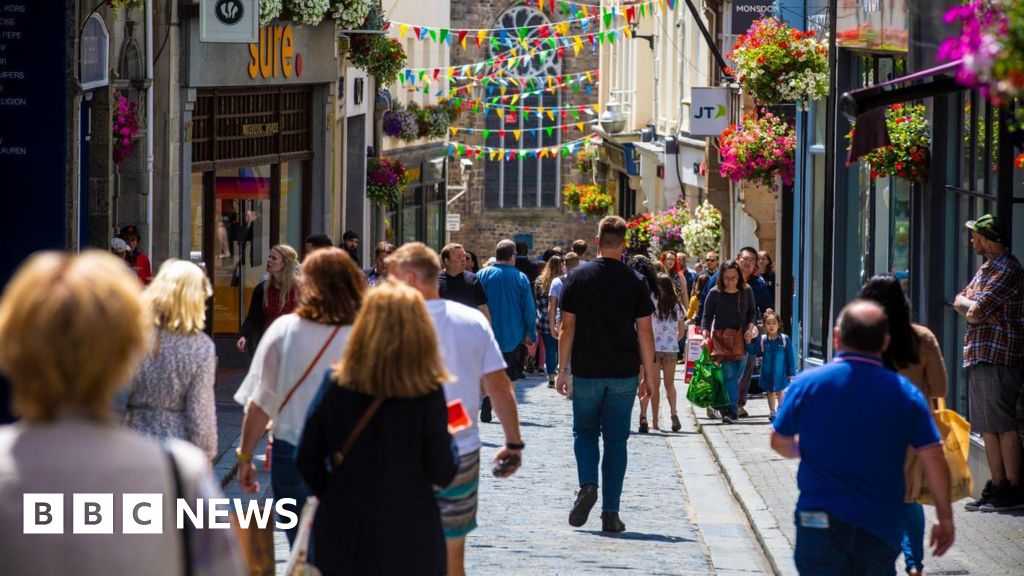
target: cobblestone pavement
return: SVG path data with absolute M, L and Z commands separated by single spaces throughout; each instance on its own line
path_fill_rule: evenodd
M 678 434 L 656 432 L 644 437 L 634 433 L 629 442 L 629 463 L 620 513 L 628 531 L 618 535 L 604 535 L 600 530 L 599 503 L 585 526 L 577 530 L 568 525 L 567 518 L 577 485 L 571 428 L 571 403 L 546 386 L 546 380 L 532 378 L 516 382 L 524 441 L 528 444 L 524 467 L 511 479 L 495 479 L 490 473 L 490 458 L 504 440 L 499 421 L 482 425 L 483 455 L 480 495 L 479 528 L 468 537 L 467 570 L 469 574 L 506 573 L 557 575 L 598 574 L 753 575 L 770 573 L 749 525 L 730 492 L 681 395 L 679 411 L 685 428 Z M 240 409 L 229 402 L 218 404 L 221 458 L 215 466 L 229 497 L 242 497 L 231 473 L 241 420 Z M 279 575 L 289 551 L 283 533 L 276 532 L 275 541 Z M 269 474 L 261 469 L 263 445 L 255 452 L 263 497 L 269 496 Z M 634 411 L 634 425 L 639 413 L 638 404 Z M 662 424 L 669 425 L 666 411 Z
M 741 420 L 739 424 L 728 426 L 707 419 L 703 410 L 696 411 L 702 430 L 726 473 L 732 487 L 769 554 L 769 558 L 782 574 L 796 574 L 791 557 L 796 536 L 793 518 L 798 491 L 796 481 L 798 461 L 784 459 L 773 452 L 769 445 L 770 428 L 767 419 L 767 402 L 762 398 L 755 398 L 746 405 L 752 418 Z M 956 533 L 956 544 L 944 557 L 934 558 L 926 551 L 925 568 L 928 575 L 961 575 L 974 574 L 992 576 L 1024 574 L 1024 514 L 990 514 L 964 511 L 962 501 L 953 505 Z M 934 518 L 934 507 L 925 506 L 928 526 Z M 901 557 L 897 564 L 903 574 Z

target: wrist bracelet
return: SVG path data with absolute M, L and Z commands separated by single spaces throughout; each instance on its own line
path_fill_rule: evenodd
M 236 448 L 235 452 L 236 458 L 239 462 L 246 463 L 251 463 L 253 459 L 253 454 L 246 454 L 242 452 L 241 448 Z
M 506 448 L 512 450 L 523 450 L 525 447 L 525 443 L 521 442 L 519 443 L 515 443 L 507 442 L 505 445 Z

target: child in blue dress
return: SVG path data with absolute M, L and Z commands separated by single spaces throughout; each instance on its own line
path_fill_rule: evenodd
M 770 412 L 768 421 L 774 421 L 776 414 L 777 406 L 781 404 L 783 393 L 790 381 L 794 379 L 796 372 L 796 358 L 795 347 L 791 339 L 780 331 L 782 326 L 780 316 L 773 309 L 768 309 L 763 316 L 763 322 L 764 334 L 750 344 L 757 346 L 755 353 L 763 355 L 760 374 L 760 386 L 766 394 Z

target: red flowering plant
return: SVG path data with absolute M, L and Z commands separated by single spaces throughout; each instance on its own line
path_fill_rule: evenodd
M 641 254 L 646 255 L 649 253 L 651 245 L 651 235 L 650 230 L 652 218 L 650 213 L 643 213 L 638 216 L 627 223 L 626 242 L 627 250 L 632 254 Z
M 756 20 L 746 34 L 740 35 L 727 57 L 734 62 L 740 84 L 758 103 L 771 104 L 819 99 L 827 95 L 829 88 L 828 48 L 824 42 L 816 39 L 814 31 L 802 31 L 794 29 L 777 19 L 769 17 Z
M 651 245 L 661 251 L 683 249 L 683 230 L 690 219 L 684 203 L 668 209 L 656 212 L 652 217 L 649 229 Z
M 409 180 L 405 166 L 398 160 L 386 157 L 370 158 L 367 165 L 367 198 L 379 205 L 386 207 L 392 207 L 397 206 Z
M 139 129 L 138 124 L 137 103 L 131 102 L 121 94 L 115 94 L 112 126 L 113 158 L 115 165 L 119 165 L 130 156 L 134 148 L 134 138 L 138 135 Z
M 795 150 L 796 138 L 794 130 L 785 120 L 762 108 L 760 117 L 750 114 L 744 116 L 740 125 L 732 125 L 722 132 L 719 143 L 721 155 L 720 175 L 736 182 L 743 180 L 753 180 L 775 189 L 775 177 L 780 177 L 785 185 L 792 185 L 795 167 Z
M 886 110 L 886 125 L 892 144 L 875 149 L 860 158 L 870 166 L 870 175 L 872 179 L 895 176 L 914 182 L 923 182 L 927 180 L 930 152 L 930 135 L 925 106 L 921 104 L 914 105 L 894 104 Z M 847 141 L 851 142 L 857 126 L 853 126 L 847 136 Z
M 978 88 L 995 106 L 1000 106 L 1015 98 L 1024 98 L 1024 3 L 1019 0 L 974 0 L 959 6 L 952 7 L 943 15 L 946 23 L 960 22 L 961 34 L 946 39 L 940 47 L 939 58 L 947 61 L 960 60 L 957 76 L 958 82 L 972 88 Z M 1024 123 L 1024 109 L 1018 107 L 1014 123 L 1018 126 Z

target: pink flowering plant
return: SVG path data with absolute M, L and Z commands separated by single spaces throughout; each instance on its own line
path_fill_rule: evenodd
M 944 19 L 947 23 L 960 23 L 962 32 L 957 36 L 947 38 L 940 47 L 939 58 L 948 61 L 961 60 L 956 79 L 963 85 L 979 89 L 995 106 L 1001 106 L 1016 98 L 1024 97 L 1024 3 L 1019 0 L 974 0 L 961 6 L 954 7 L 945 12 Z M 1024 109 L 1018 108 L 1015 120 L 1016 127 L 1024 123 Z
M 675 250 L 683 247 L 683 229 L 690 220 L 690 216 L 684 205 L 678 205 L 669 209 L 657 212 L 652 215 L 649 227 L 650 241 L 651 246 L 661 250 Z
M 130 156 L 134 148 L 134 138 L 138 135 L 139 129 L 138 124 L 137 103 L 128 101 L 123 95 L 117 93 L 114 98 L 114 104 L 112 128 L 113 152 L 113 158 L 115 165 L 120 165 L 126 158 Z
M 828 47 L 824 42 L 816 39 L 814 31 L 802 31 L 791 28 L 776 18 L 769 17 L 756 20 L 746 34 L 740 35 L 727 57 L 735 63 L 735 71 L 744 91 L 750 94 L 758 103 L 767 104 L 813 100 L 826 96 L 829 89 Z
M 776 177 L 780 177 L 785 185 L 792 185 L 795 167 L 795 133 L 792 127 L 781 118 L 762 109 L 762 114 L 759 118 L 751 114 L 745 115 L 739 126 L 732 125 L 722 132 L 720 139 L 720 148 L 722 159 L 720 167 L 720 175 L 736 182 L 743 180 L 753 180 L 774 188 Z
M 384 207 L 396 207 L 400 201 L 402 194 L 409 181 L 405 166 L 399 160 L 384 157 L 370 158 L 367 164 L 368 169 L 367 176 L 367 198 L 373 202 Z

